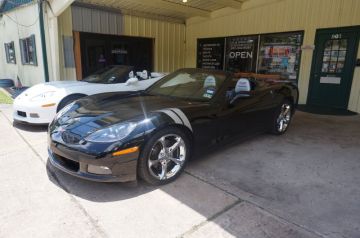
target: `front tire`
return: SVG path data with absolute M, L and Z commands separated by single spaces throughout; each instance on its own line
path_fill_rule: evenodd
M 275 135 L 281 135 L 285 133 L 288 129 L 292 120 L 293 112 L 293 104 L 288 100 L 284 100 L 282 104 L 279 107 L 274 117 L 271 129 L 271 133 Z
M 139 176 L 148 183 L 155 186 L 167 184 L 175 180 L 183 171 L 188 160 L 189 160 L 191 151 L 190 146 L 191 146 L 190 141 L 186 133 L 179 128 L 173 127 L 169 127 L 154 134 L 145 145 L 139 158 L 138 171 Z

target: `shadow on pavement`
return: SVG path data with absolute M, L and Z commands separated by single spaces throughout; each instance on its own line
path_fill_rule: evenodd
M 47 164 L 47 171 L 50 181 L 67 192 L 83 199 L 95 202 L 109 202 L 125 200 L 147 193 L 160 188 L 165 191 L 167 186 L 158 187 L 149 185 L 139 179 L 137 181 L 126 183 L 102 183 L 89 181 L 69 175 L 53 167 L 48 159 Z M 244 138 L 239 138 L 233 139 L 212 147 L 207 150 L 197 151 L 187 165 L 187 168 L 191 167 L 193 163 L 209 160 L 215 155 L 221 156 L 221 153 L 233 147 L 239 146 L 239 144 L 256 139 L 259 135 L 255 135 Z M 180 200 L 186 204 L 188 204 L 182 200 L 187 200 L 181 190 L 172 190 L 177 194 L 170 194 L 177 198 L 183 198 Z M 169 185 L 176 186 L 177 180 Z M 181 175 L 179 179 L 181 179 Z
M 35 125 L 23 123 L 14 121 L 13 123 L 13 127 L 17 128 L 17 129 L 29 132 L 43 132 L 47 131 L 48 127 L 48 125 Z
M 102 183 L 84 180 L 84 179 L 74 177 L 63 172 L 53 167 L 48 159 L 47 164 L 47 173 L 50 181 L 60 188 L 73 195 L 90 201 L 97 202 L 111 202 L 125 200 L 133 198 L 152 191 L 158 187 L 154 187 L 148 186 L 141 181 L 136 182 L 122 183 Z

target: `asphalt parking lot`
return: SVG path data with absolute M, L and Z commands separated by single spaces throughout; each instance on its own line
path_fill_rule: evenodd
M 0 104 L 0 204 L 0 237 L 247 237 L 251 238 L 264 237 L 341 237 L 356 238 L 360 237 L 360 116 L 342 117 L 322 116 L 298 112 L 288 133 L 281 137 L 261 135 L 241 141 L 235 141 L 230 145 L 215 150 L 189 163 L 185 173 L 174 183 L 161 187 L 153 187 L 145 185 L 141 181 L 137 184 L 103 184 L 90 182 L 69 176 L 52 168 L 47 162 L 46 141 L 46 127 L 12 126 L 11 106 Z

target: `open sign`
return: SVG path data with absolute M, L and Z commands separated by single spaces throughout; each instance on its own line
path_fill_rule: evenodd
M 229 54 L 229 58 L 232 59 L 238 59 L 236 58 L 246 59 L 251 58 L 252 60 L 253 56 L 253 52 L 230 52 Z

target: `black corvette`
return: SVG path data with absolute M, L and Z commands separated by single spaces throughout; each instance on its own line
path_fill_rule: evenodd
M 196 69 L 181 69 L 165 77 L 147 90 L 135 93 L 111 93 L 95 95 L 78 100 L 60 111 L 49 127 L 49 157 L 51 164 L 63 171 L 76 176 L 94 181 L 109 182 L 123 182 L 135 180 L 138 175 L 150 184 L 159 185 L 173 181 L 180 175 L 191 156 L 195 148 L 205 148 L 235 136 L 243 136 L 259 132 L 269 132 L 279 135 L 285 133 L 290 123 L 298 101 L 298 88 L 287 81 L 264 80 L 251 78 L 240 78 L 236 75 L 228 72 Z

